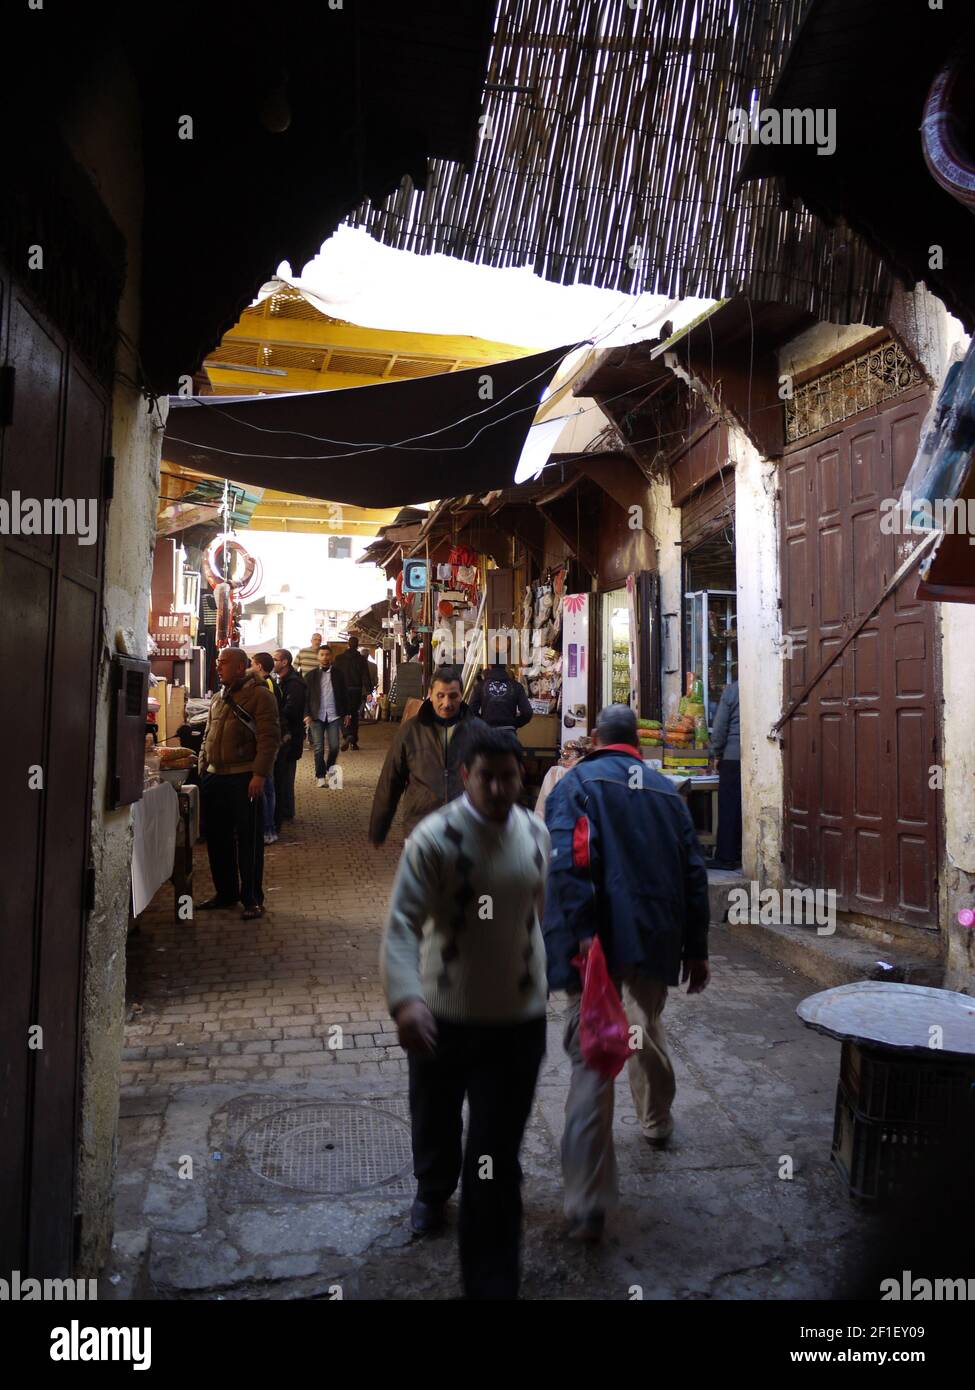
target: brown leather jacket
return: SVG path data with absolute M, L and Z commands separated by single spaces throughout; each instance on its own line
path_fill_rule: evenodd
M 383 843 L 402 799 L 404 835 L 408 835 L 423 818 L 458 795 L 461 791 L 460 766 L 465 742 L 475 727 L 484 728 L 483 722 L 471 715 L 468 705 L 462 701 L 458 721 L 450 727 L 436 722 L 431 702 L 427 698 L 416 715 L 402 723 L 387 754 L 374 797 L 368 836 L 373 843 Z
M 229 700 L 221 693 L 215 694 L 211 701 L 205 733 L 197 766 L 201 775 L 211 769 L 220 774 L 248 772 L 265 777 L 271 774 L 281 737 L 276 699 L 263 680 L 259 680 L 249 671 L 229 689 Z M 244 719 L 233 711 L 232 704 L 237 706 Z

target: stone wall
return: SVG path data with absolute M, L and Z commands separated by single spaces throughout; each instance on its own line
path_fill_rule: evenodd
M 107 522 L 95 742 L 91 853 L 95 869 L 95 906 L 88 919 L 83 1005 L 83 1059 L 81 1135 L 78 1189 L 81 1234 L 80 1272 L 94 1273 L 104 1261 L 110 1246 L 120 1064 L 125 1006 L 125 962 L 132 836 L 130 809 L 106 810 L 111 718 L 110 659 L 114 652 L 146 656 L 150 584 L 165 400 L 150 410 L 136 386 L 139 370 L 133 344 L 138 340 L 142 173 L 137 92 L 119 55 L 106 49 L 101 70 L 90 71 L 73 107 L 64 119 L 62 133 L 80 167 L 87 173 L 127 243 L 126 285 L 119 312 L 119 338 L 113 408 L 111 451 L 115 459 L 115 487 Z

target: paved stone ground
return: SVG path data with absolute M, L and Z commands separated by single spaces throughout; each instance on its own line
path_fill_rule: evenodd
M 125 1049 L 114 1253 L 102 1280 L 103 1297 L 196 1298 L 364 1298 L 441 1299 L 459 1292 L 454 1234 L 412 1242 L 405 1223 L 410 1199 L 405 1099 L 406 1063 L 378 990 L 377 953 L 385 903 L 402 840 L 396 833 L 380 852 L 367 845 L 364 827 L 390 728 L 365 726 L 361 752 L 343 755 L 344 789 L 318 791 L 307 752 L 298 770 L 298 819 L 266 857 L 266 917 L 244 924 L 237 913 L 201 914 L 193 924 L 173 921 L 172 888 L 164 888 L 142 918 L 128 950 L 130 1016 Z M 616 1124 L 622 1203 L 602 1248 L 580 1251 L 562 1239 L 558 1147 L 568 1075 L 560 1044 L 561 998 L 552 999 L 549 1045 L 524 1149 L 526 1222 L 524 1298 L 542 1299 L 690 1298 L 829 1298 L 843 1295 L 874 1222 L 850 1204 L 828 1161 L 840 1047 L 799 1025 L 794 1006 L 816 987 L 740 945 L 726 926 L 712 928 L 713 986 L 700 998 L 672 992 L 666 1016 L 678 1082 L 675 1140 L 670 1151 L 652 1153 L 640 1139 L 625 1080 L 619 1081 Z M 356 1162 L 367 1150 L 342 1124 L 374 1125 L 389 1182 L 352 1195 L 298 1192 L 287 1186 L 288 1164 L 301 1156 L 302 1135 L 281 1138 L 282 1111 L 318 1102 L 335 1118 L 338 1159 Z M 198 902 L 212 892 L 202 845 L 196 863 Z M 262 1142 L 274 1161 L 255 1175 Z M 780 1178 L 784 1155 L 792 1160 L 793 1179 Z

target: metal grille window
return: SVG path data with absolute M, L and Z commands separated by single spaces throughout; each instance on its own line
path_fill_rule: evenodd
M 921 371 L 898 343 L 891 339 L 827 372 L 796 387 L 792 399 L 786 401 L 786 443 L 792 443 L 835 425 L 864 410 L 882 403 L 924 380 Z

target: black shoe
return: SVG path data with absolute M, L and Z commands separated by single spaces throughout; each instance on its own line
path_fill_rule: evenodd
M 253 920 L 264 916 L 264 909 L 263 905 L 255 905 L 245 906 L 241 914 L 242 920 Z
M 239 900 L 225 900 L 215 896 L 202 903 L 196 904 L 196 910 L 200 911 L 221 910 L 229 910 L 236 906 Z
M 568 1239 L 583 1244 L 597 1244 L 602 1241 L 605 1228 L 605 1216 L 601 1213 L 596 1213 L 585 1218 L 571 1220 L 567 1223 L 566 1234 Z
M 446 1222 L 445 1211 L 446 1204 L 436 1204 L 428 1203 L 417 1197 L 413 1202 L 410 1213 L 410 1227 L 413 1234 L 422 1236 L 433 1233 L 443 1228 Z

